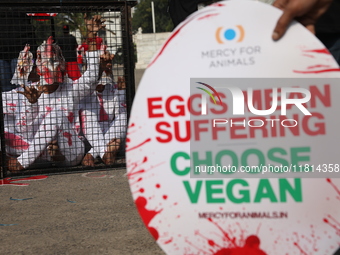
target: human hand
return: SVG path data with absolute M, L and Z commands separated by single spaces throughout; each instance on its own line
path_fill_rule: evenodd
M 97 32 L 101 29 L 106 28 L 104 27 L 107 25 L 103 24 L 106 20 L 101 18 L 101 15 L 95 15 L 90 19 L 86 19 L 86 14 L 85 17 L 85 22 L 88 34 L 88 38 L 94 38 L 97 34 Z
M 21 85 L 22 88 L 24 88 L 24 91 L 17 91 L 17 93 L 24 95 L 28 100 L 31 104 L 33 104 L 37 102 L 39 97 L 40 97 L 43 92 L 40 88 L 40 86 L 39 85 L 38 89 L 34 86 L 29 86 Z
M 26 44 L 23 50 L 23 51 L 20 52 L 17 63 L 17 70 L 18 78 L 22 78 L 26 77 L 27 78 L 31 71 L 33 66 L 33 54 L 29 51 L 30 49 L 30 45 L 28 44 Z
M 283 36 L 286 31 L 289 24 L 294 18 L 307 28 L 307 29 L 313 33 L 315 33 L 315 29 L 314 26 L 319 17 L 328 9 L 332 1 L 333 0 L 277 0 L 272 4 L 283 11 L 283 13 L 277 22 L 277 23 L 272 36 L 273 40 L 279 40 Z
M 125 78 L 121 76 L 120 77 L 119 75 L 117 84 L 118 90 L 122 90 L 126 89 L 126 85 Z
M 106 50 L 107 46 L 106 45 L 102 45 L 100 51 L 101 52 L 100 59 L 100 68 L 101 72 L 105 71 L 107 74 L 111 74 L 112 72 L 112 61 L 114 57 L 114 54 L 110 54 L 110 52 Z

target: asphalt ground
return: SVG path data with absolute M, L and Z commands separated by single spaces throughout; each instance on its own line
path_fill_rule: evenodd
M 27 254 L 41 255 L 58 254 L 77 254 L 81 255 L 94 254 L 130 255 L 134 254 L 145 255 L 153 255 L 164 254 L 144 226 L 135 207 L 131 194 L 126 175 L 126 169 L 108 169 L 101 171 L 47 176 L 39 180 L 33 180 L 9 181 L 3 180 L 0 186 L 0 251 L 0 255 Z M 26 186 L 15 186 L 18 184 L 29 184 Z

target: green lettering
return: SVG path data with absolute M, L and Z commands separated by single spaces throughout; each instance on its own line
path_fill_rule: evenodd
M 259 203 L 264 198 L 270 198 L 268 199 L 272 202 L 278 202 L 274 192 L 268 179 L 261 179 L 259 182 L 254 201 L 255 203 Z
M 202 186 L 202 182 L 201 180 L 196 182 L 195 191 L 193 192 L 190 185 L 189 181 L 183 181 L 184 186 L 191 202 L 192 203 L 197 203 L 199 198 L 200 192 Z
M 182 170 L 178 169 L 177 166 L 177 159 L 181 157 L 187 160 L 190 160 L 190 156 L 187 153 L 183 152 L 178 152 L 174 154 L 173 155 L 170 160 L 170 163 L 172 171 L 177 175 L 182 176 L 186 175 L 190 173 L 190 167 L 186 167 Z
M 242 196 L 240 197 L 235 197 L 233 191 L 234 185 L 239 184 L 243 186 L 244 187 L 248 187 L 249 185 L 247 181 L 240 179 L 234 179 L 230 181 L 229 182 L 226 189 L 227 195 L 230 201 L 234 203 L 250 203 L 250 194 L 249 190 L 245 189 L 239 189 L 238 194 Z
M 273 148 L 269 150 L 267 156 L 268 154 L 268 159 L 273 161 L 274 162 L 280 163 L 283 166 L 287 166 L 289 165 L 288 161 L 282 158 L 280 158 L 274 155 L 274 154 L 287 155 L 287 151 L 282 148 L 276 147 L 278 148 Z
M 286 194 L 289 193 L 293 199 L 297 202 L 302 202 L 302 196 L 301 179 L 296 178 L 295 180 L 294 178 L 294 184 L 295 188 L 292 187 L 287 179 L 279 179 L 280 197 L 280 201 L 283 202 L 287 202 L 287 199 Z
M 216 194 L 221 194 L 223 193 L 223 189 L 221 188 L 214 188 L 211 186 L 216 185 L 223 185 L 223 180 L 207 180 L 206 183 L 206 193 L 207 203 L 224 203 L 225 201 L 225 199 L 223 198 L 214 198 L 213 195 Z

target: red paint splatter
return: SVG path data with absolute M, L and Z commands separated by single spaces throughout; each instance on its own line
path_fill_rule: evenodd
M 156 184 L 156 188 L 160 188 L 162 186 L 160 184 Z
M 3 185 L 21 186 L 27 186 L 30 184 L 26 183 L 18 183 L 16 182 L 23 181 L 40 180 L 46 179 L 49 176 L 41 175 L 39 176 L 28 177 L 24 178 L 16 179 L 11 178 L 11 177 L 0 180 L 0 186 Z
M 208 14 L 202 17 L 198 18 L 198 20 L 201 20 L 212 17 L 220 15 L 218 14 L 220 13 L 217 13 L 213 14 Z
M 168 40 L 164 43 L 160 51 L 159 52 L 150 63 L 147 68 L 151 67 L 156 61 L 163 53 L 165 49 L 169 44 L 179 33 L 188 23 L 194 19 L 199 15 L 205 12 L 201 12 L 196 15 L 195 14 L 193 15 L 182 23 L 182 25 L 177 28 L 170 36 Z M 211 10 L 206 11 L 207 12 Z
M 149 224 L 154 217 L 162 211 L 160 210 L 161 211 L 150 210 L 146 209 L 147 203 L 147 199 L 143 197 L 138 197 L 135 201 L 136 206 L 143 221 L 145 225 L 146 226 L 147 226 L 152 236 L 156 239 L 157 241 L 159 236 L 157 230 L 151 227 L 149 227 Z
M 293 72 L 298 73 L 306 74 L 313 73 L 317 74 L 318 73 L 335 72 L 339 72 L 340 70 L 340 68 L 332 68 L 330 69 L 319 70 L 311 71 L 305 71 L 293 70 Z
M 17 105 L 14 103 L 8 103 L 10 102 L 6 103 L 6 105 L 15 107 Z
M 146 139 L 144 142 L 143 142 L 140 144 L 133 147 L 129 149 L 126 149 L 126 151 L 130 151 L 138 148 L 151 141 L 151 138 Z
M 165 200 L 169 197 L 167 195 L 163 195 L 163 199 Z
M 129 125 L 129 129 L 130 128 L 135 126 L 135 123 L 131 123 L 131 125 Z
M 45 109 L 47 113 L 51 112 L 52 110 L 52 108 L 48 106 L 45 106 Z
M 170 239 L 164 242 L 164 244 L 168 244 L 172 242 L 173 240 L 173 238 Z
M 327 48 L 322 48 L 324 49 L 318 49 L 308 50 L 304 50 L 304 52 L 307 52 L 318 53 L 330 55 L 330 53 Z
M 72 134 L 71 134 L 68 132 L 63 132 L 63 136 L 68 139 L 68 145 L 71 146 L 72 146 Z
M 153 238 L 157 241 L 159 237 L 159 235 L 158 231 L 154 228 L 152 227 L 148 227 L 148 229 Z
M 131 172 L 127 173 L 127 175 L 128 179 L 132 179 L 136 174 L 140 174 L 145 172 L 145 170 L 144 169 L 136 171 L 135 171 L 137 168 L 138 167 L 142 164 L 143 164 L 148 161 L 148 158 L 145 156 L 143 159 L 143 161 L 141 163 L 137 162 L 132 163 L 127 167 L 132 169 L 129 171 Z
M 218 7 L 224 7 L 225 5 L 221 3 L 214 3 L 212 4 L 211 5 L 211 6 Z
M 304 255 L 308 255 L 300 246 L 297 242 L 292 243 L 295 245 L 293 246 L 295 246 L 299 249 L 300 253 L 300 254 Z
M 328 65 L 313 65 L 315 66 L 310 66 L 306 69 L 312 69 L 316 68 L 325 67 L 326 68 L 327 67 L 331 67 Z
M 326 218 L 323 219 L 323 223 L 324 222 L 329 225 L 329 226 L 335 230 L 337 235 L 340 236 L 340 224 L 335 218 L 330 215 L 327 215 L 328 219 Z
M 5 132 L 4 136 L 5 138 L 5 144 L 10 147 L 15 149 L 26 150 L 29 148 L 29 144 L 25 141 L 19 136 L 12 133 Z
M 68 116 L 67 117 L 70 123 L 73 123 L 74 119 L 74 113 L 73 112 L 69 112 Z
M 143 180 L 143 178 L 141 177 L 139 178 L 137 178 L 139 179 L 134 182 L 131 182 L 130 185 L 134 185 L 139 182 Z
M 330 184 L 334 189 L 337 193 L 339 195 L 340 195 L 340 191 L 338 187 L 334 184 L 330 178 L 327 178 L 326 180 L 329 184 L 330 182 Z
M 204 254 L 219 255 L 239 255 L 243 254 L 252 255 L 266 255 L 266 253 L 260 249 L 260 238 L 256 235 L 249 235 L 246 239 L 245 232 L 247 231 L 242 229 L 239 223 L 236 224 L 241 228 L 240 236 L 237 241 L 235 236 L 231 235 L 239 231 L 229 229 L 230 234 L 226 231 L 217 223 L 210 218 L 207 220 L 212 223 L 221 231 L 222 235 L 220 236 L 221 240 L 220 244 L 214 240 L 203 235 L 197 230 L 195 231 L 195 235 L 199 236 L 204 239 L 210 248 L 206 251 L 203 249 L 194 245 L 194 244 L 185 239 L 185 241 L 200 252 Z
M 139 191 L 140 193 L 144 193 L 146 191 L 142 188 L 140 188 Z

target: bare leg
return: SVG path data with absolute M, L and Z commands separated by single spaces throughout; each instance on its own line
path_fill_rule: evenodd
M 24 170 L 24 168 L 19 162 L 16 158 L 8 157 L 7 158 L 7 166 L 9 171 L 12 172 L 16 172 Z
M 51 157 L 52 161 L 55 161 L 60 162 L 65 161 L 65 157 L 60 151 L 59 147 L 58 142 L 57 140 L 53 140 L 48 144 L 47 151 L 48 153 Z
M 84 157 L 82 161 L 82 165 L 85 166 L 89 166 L 93 167 L 95 166 L 94 159 L 93 155 L 89 153 L 87 153 Z
M 102 159 L 106 165 L 110 165 L 114 163 L 115 161 L 116 155 L 118 151 L 121 141 L 120 139 L 113 138 L 107 145 L 107 150 L 104 155 Z

